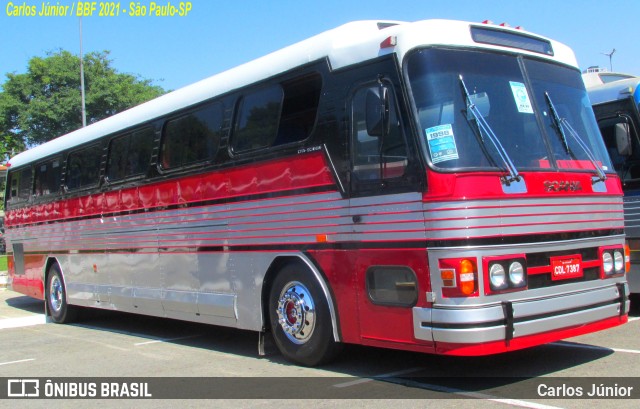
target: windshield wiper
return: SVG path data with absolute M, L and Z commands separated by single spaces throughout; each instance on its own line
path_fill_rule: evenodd
M 505 184 L 508 185 L 512 182 L 518 182 L 521 180 L 521 176 L 518 171 L 513 162 L 490 126 L 484 118 L 477 107 L 473 102 L 462 75 L 459 75 L 459 79 L 465 96 L 467 109 L 472 115 L 477 125 L 480 132 L 480 140 L 484 145 L 484 139 L 481 134 L 484 132 L 493 145 L 500 158 L 504 164 L 509 176 L 502 178 Z
M 596 179 L 592 181 L 594 183 L 600 181 L 604 182 L 607 177 L 604 171 L 597 161 L 594 155 L 584 141 L 567 120 L 566 118 L 562 118 L 558 115 L 557 110 L 548 92 L 545 92 L 545 98 L 550 109 L 551 113 L 556 129 L 564 144 L 567 154 L 571 154 L 566 135 L 565 128 L 583 150 L 594 167 L 596 172 Z
M 567 138 L 563 128 L 561 125 L 562 121 L 557 112 L 548 92 L 545 92 L 545 99 L 550 109 L 550 112 L 553 119 L 555 125 L 555 129 L 556 129 L 566 150 L 566 153 L 570 155 L 571 151 L 569 147 Z

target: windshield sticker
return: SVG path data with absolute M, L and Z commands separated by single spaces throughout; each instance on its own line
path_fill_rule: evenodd
M 510 81 L 509 83 L 512 91 L 517 108 L 520 113 L 529 113 L 533 114 L 533 110 L 531 102 L 526 88 L 523 83 Z
M 452 126 L 451 124 L 447 124 L 425 129 L 426 136 L 428 143 L 432 161 L 434 164 L 445 161 L 458 159 L 459 158 Z

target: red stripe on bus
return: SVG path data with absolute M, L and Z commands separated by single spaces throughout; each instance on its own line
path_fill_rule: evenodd
M 5 222 L 7 227 L 25 224 L 58 221 L 81 217 L 99 216 L 104 214 L 154 209 L 171 206 L 193 204 L 214 200 L 225 200 L 245 196 L 273 193 L 326 186 L 335 186 L 335 181 L 327 164 L 323 153 L 318 152 L 255 164 L 250 164 L 231 169 L 226 169 L 154 183 L 143 186 L 61 200 L 45 204 L 7 211 Z

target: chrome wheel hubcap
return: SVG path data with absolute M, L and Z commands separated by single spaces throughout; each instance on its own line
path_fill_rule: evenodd
M 277 309 L 278 322 L 288 339 L 294 343 L 299 344 L 304 344 L 309 340 L 315 327 L 315 305 L 309 291 L 304 285 L 299 282 L 289 282 L 283 289 L 279 297 Z
M 51 307 L 55 312 L 59 312 L 62 306 L 63 298 L 63 291 L 62 284 L 58 276 L 54 276 L 50 282 L 49 297 Z

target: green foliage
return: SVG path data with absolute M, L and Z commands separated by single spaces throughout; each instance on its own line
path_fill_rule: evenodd
M 80 82 L 80 58 L 67 51 L 61 50 L 48 54 L 46 58 L 34 57 L 29 61 L 27 72 L 23 74 L 9 73 L 0 93 L 0 161 L 31 146 L 40 144 L 82 127 L 82 116 Z M 88 125 L 161 95 L 165 92 L 161 87 L 152 85 L 150 80 L 140 78 L 134 75 L 119 73 L 111 66 L 112 61 L 108 58 L 109 51 L 88 53 L 83 59 L 85 79 L 85 101 Z

